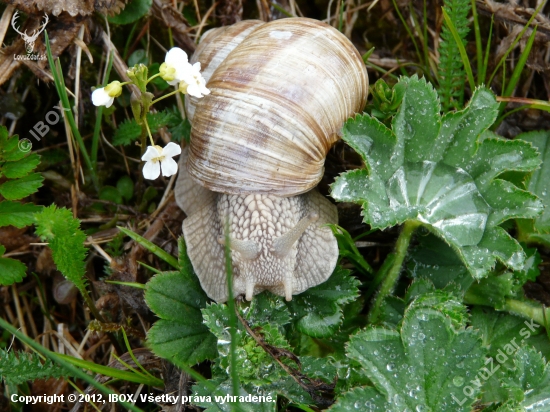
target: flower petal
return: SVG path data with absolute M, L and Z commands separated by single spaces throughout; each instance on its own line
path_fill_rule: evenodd
M 162 172 L 163 176 L 168 177 L 169 177 L 177 173 L 178 167 L 177 162 L 173 159 L 170 157 L 165 157 L 161 162 Z
M 112 105 L 114 101 L 114 97 L 111 97 L 109 101 L 105 104 L 105 107 L 108 108 Z
M 195 83 L 196 84 L 190 84 L 187 88 L 187 94 L 195 97 L 199 98 L 203 97 L 201 93 L 200 86 Z
M 160 166 L 160 162 L 157 162 L 149 161 L 147 162 L 146 162 L 143 168 L 143 174 L 145 179 L 153 180 L 159 177 L 161 168 Z
M 181 152 L 181 147 L 175 143 L 171 142 L 169 142 L 163 150 L 163 154 L 166 158 L 171 157 L 173 157 L 180 154 Z
M 188 63 L 188 58 L 186 53 L 181 48 L 175 47 L 168 51 L 165 58 L 165 62 L 169 65 L 170 65 L 176 68 L 181 65 Z
M 110 102 L 109 107 L 112 103 L 112 99 L 105 90 L 105 88 L 98 88 L 92 92 L 92 101 L 95 106 L 104 106 Z
M 152 146 L 148 146 L 146 151 L 142 157 L 141 159 L 142 161 L 146 161 L 148 162 L 155 158 L 161 157 L 162 155 L 156 148 Z

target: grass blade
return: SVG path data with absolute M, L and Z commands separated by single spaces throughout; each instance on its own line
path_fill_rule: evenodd
M 446 10 L 443 7 L 442 10 L 445 21 L 449 28 L 451 32 L 459 50 L 463 63 L 472 92 L 475 89 L 475 83 L 469 59 L 464 46 L 456 29 Z
M 122 227 L 117 226 L 119 230 L 155 255 L 169 264 L 174 268 L 179 269 L 180 267 L 176 258 L 161 248 L 150 241 L 146 239 L 132 231 Z

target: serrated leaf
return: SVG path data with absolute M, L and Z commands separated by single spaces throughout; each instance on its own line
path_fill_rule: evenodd
M 34 223 L 34 214 L 42 210 L 42 206 L 38 206 L 31 203 L 22 204 L 22 203 L 11 201 L 2 201 L 0 204 L 0 227 L 11 225 L 15 227 L 20 228 L 30 225 Z
M 133 0 L 128 4 L 127 4 L 121 13 L 115 16 L 109 17 L 108 19 L 110 23 L 122 25 L 132 23 L 136 21 L 145 15 L 150 9 L 152 4 L 152 0 Z
M 252 328 L 253 327 L 267 325 L 277 325 L 281 327 L 291 322 L 290 312 L 282 297 L 269 293 L 264 292 L 256 296 L 251 303 L 248 311 L 246 314 L 246 318 Z
M 509 388 L 514 383 L 522 392 L 522 399 L 519 404 L 524 410 L 529 411 L 546 412 L 550 411 L 550 364 L 536 351 L 532 348 L 522 347 L 515 353 L 514 362 L 515 367 L 509 378 L 512 382 L 507 383 Z
M 0 185 L 0 194 L 8 200 L 18 200 L 26 197 L 37 191 L 42 185 L 44 179 L 41 174 L 37 173 L 33 173 L 22 178 L 8 181 Z
M 295 320 L 297 329 L 301 332 L 310 336 L 319 338 L 333 335 L 338 329 L 342 321 L 342 311 L 341 306 L 354 300 L 358 297 L 358 291 L 359 281 L 350 275 L 350 271 L 337 266 L 330 278 L 325 282 L 306 291 L 294 297 L 292 301 L 286 303 Z
M 52 252 L 52 257 L 59 271 L 80 290 L 84 290 L 86 286 L 85 269 L 85 261 L 87 250 L 84 246 L 86 235 L 80 228 L 80 221 L 74 218 L 71 211 L 65 208 L 57 208 L 55 204 L 43 209 L 41 213 L 35 214 L 36 224 L 36 233 L 42 240 L 47 241 Z
M 4 126 L 0 124 L 0 162 L 12 162 L 17 161 L 23 158 L 29 153 L 19 149 L 19 139 L 17 135 L 9 137 L 8 133 L 8 129 Z
M 355 390 L 341 397 L 330 410 L 337 411 L 348 411 L 355 407 L 356 402 L 362 402 L 356 409 L 375 411 L 387 411 L 420 410 L 469 412 L 475 398 L 465 398 L 463 387 L 483 365 L 485 353 L 478 334 L 471 329 L 455 330 L 448 319 L 441 312 L 423 307 L 411 307 L 406 313 L 400 331 L 396 331 L 380 328 L 369 328 L 360 332 L 352 337 L 348 346 L 348 356 L 361 364 L 364 373 L 373 383 L 375 389 Z M 374 400 L 371 405 L 364 405 L 370 399 Z
M 184 243 L 180 242 L 180 271 L 164 272 L 151 278 L 146 286 L 145 299 L 152 311 L 160 318 L 148 332 L 147 340 L 148 344 L 156 354 L 180 366 L 191 366 L 207 359 L 214 359 L 217 355 L 216 346 L 216 339 L 203 324 L 201 309 L 205 307 L 208 300 L 195 275 L 185 251 Z
M 0 284 L 5 285 L 10 285 L 17 282 L 21 281 L 26 275 L 26 266 L 21 262 L 17 260 L 9 258 L 2 257 L 6 250 L 4 246 L 0 244 Z
M 0 349 L 0 377 L 4 379 L 8 385 L 19 385 L 28 381 L 33 381 L 37 379 L 42 379 L 57 378 L 67 376 L 67 373 L 59 366 L 47 359 L 43 364 L 37 353 L 16 352 Z
M 433 87 L 424 80 L 414 77 L 399 80 L 406 88 L 402 103 L 392 123 L 392 131 L 368 115 L 358 116 L 344 125 L 343 139 L 356 149 L 365 161 L 366 169 L 347 172 L 339 176 L 331 188 L 333 197 L 340 201 L 351 201 L 362 204 L 364 221 L 374 228 L 382 229 L 412 220 L 420 223 L 451 246 L 474 277 L 481 278 L 495 265 L 497 259 L 513 269 L 521 269 L 525 257 L 519 244 L 497 225 L 508 219 L 519 217 L 527 218 L 536 216 L 542 209 L 542 203 L 532 194 L 521 190 L 510 183 L 496 178 L 500 173 L 509 170 L 531 171 L 537 166 L 536 152 L 528 143 L 509 141 L 491 135 L 487 130 L 495 120 L 498 110 L 498 105 L 492 92 L 484 88 L 476 89 L 467 107 L 461 111 L 449 113 L 441 118 L 439 114 L 439 102 Z
M 40 162 L 40 159 L 38 155 L 33 153 L 28 156 L 21 159 L 17 161 L 11 162 L 7 162 L 1 166 L 0 171 L 4 176 L 11 179 L 24 177 L 25 176 L 36 168 Z
M 542 201 L 546 207 L 542 214 L 535 219 L 535 229 L 542 233 L 550 233 L 550 179 L 547 178 L 550 176 L 550 131 L 535 131 L 518 135 L 516 139 L 522 139 L 532 144 L 540 152 L 539 157 L 541 164 L 540 169 L 534 171 L 528 181 L 527 186 L 529 190 L 537 195 Z
M 135 119 L 127 119 L 119 125 L 113 136 L 113 145 L 128 145 L 139 138 L 142 130 L 140 125 L 138 125 Z M 181 117 L 173 112 L 168 110 L 160 112 L 147 114 L 147 121 L 152 134 L 157 132 L 159 128 L 167 126 L 172 127 L 176 125 L 181 121 Z
M 487 378 L 482 380 L 483 385 L 482 389 L 483 395 L 482 401 L 486 403 L 497 402 L 503 402 L 519 394 L 522 395 L 516 400 L 521 401 L 523 395 L 523 390 L 518 391 L 515 384 L 510 385 L 508 376 L 514 373 L 514 358 L 521 345 L 525 345 L 536 348 L 537 351 L 542 351 L 546 356 L 550 356 L 550 345 L 542 327 L 536 323 L 505 313 L 495 311 L 489 308 L 476 306 L 471 313 L 471 323 L 472 327 L 479 330 L 483 341 L 483 345 L 488 348 L 488 354 L 491 364 L 486 367 L 494 372 Z
M 236 334 L 236 355 L 237 363 L 236 368 L 239 374 L 240 383 L 264 387 L 283 378 L 287 374 L 273 359 L 244 329 L 239 322 Z M 229 371 L 230 365 L 230 347 L 231 337 L 229 331 L 229 321 L 226 304 L 214 304 L 203 309 L 204 323 L 218 339 L 218 351 L 220 355 L 218 363 L 221 369 Z M 255 332 L 262 335 L 266 343 L 275 347 L 290 350 L 290 346 L 276 325 L 264 324 L 262 328 L 257 328 Z

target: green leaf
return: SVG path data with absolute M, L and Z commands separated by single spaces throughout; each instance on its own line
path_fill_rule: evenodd
M 16 161 L 12 162 L 7 162 L 1 166 L 0 170 L 3 175 L 11 179 L 24 177 L 36 168 L 40 162 L 40 157 L 36 154 L 33 153 L 28 156 Z
M 297 329 L 301 332 L 307 335 L 318 338 L 331 336 L 337 331 L 342 321 L 342 305 L 350 302 L 354 300 L 358 297 L 358 291 L 359 281 L 350 275 L 350 271 L 337 266 L 330 278 L 325 282 L 306 291 L 294 297 L 293 300 L 287 303 L 295 321 Z
M 117 204 L 121 204 L 123 203 L 121 194 L 120 193 L 116 187 L 106 185 L 101 188 L 101 190 L 99 194 L 99 199 L 102 200 L 109 201 Z
M 0 128 L 0 163 L 7 162 L 14 162 L 19 160 L 23 158 L 28 155 L 28 152 L 19 149 L 19 139 L 17 135 L 9 137 L 8 130 L 3 124 Z
M 518 405 L 528 411 L 550 411 L 550 366 L 544 358 L 532 348 L 522 347 L 516 353 L 514 359 L 514 364 L 515 368 L 512 370 L 509 378 L 512 382 L 507 383 L 507 387 L 516 386 L 521 392 L 522 398 Z
M 135 119 L 127 119 L 119 125 L 113 136 L 113 145 L 128 145 L 139 138 L 141 135 L 142 130 L 140 125 L 138 125 Z M 172 127 L 176 126 L 181 119 L 180 115 L 168 110 L 167 110 L 160 112 L 147 114 L 147 121 L 151 131 L 153 134 L 157 132 L 159 128 L 167 126 Z
M 333 197 L 340 201 L 351 201 L 362 204 L 364 221 L 374 228 L 382 229 L 412 220 L 420 223 L 451 246 L 475 279 L 485 276 L 498 260 L 514 269 L 521 269 L 525 256 L 519 244 L 497 225 L 509 219 L 535 217 L 542 209 L 542 203 L 533 195 L 520 189 L 508 182 L 496 179 L 499 174 L 508 170 L 530 171 L 536 167 L 539 161 L 533 148 L 526 142 L 506 141 L 487 132 L 497 116 L 498 105 L 492 92 L 484 88 L 476 89 L 467 107 L 461 111 L 449 113 L 441 118 L 439 114 L 439 101 L 433 88 L 425 80 L 414 77 L 399 79 L 406 88 L 401 105 L 393 121 L 391 130 L 375 119 L 365 115 L 348 121 L 343 128 L 343 139 L 359 153 L 364 160 L 366 169 L 347 172 L 339 176 L 331 188 Z
M 124 9 L 120 14 L 108 18 L 109 22 L 115 24 L 123 25 L 132 23 L 136 21 L 148 13 L 152 5 L 152 0 L 132 0 Z
M 286 373 L 260 345 L 244 330 L 243 326 L 239 324 L 236 334 L 237 344 L 236 355 L 237 363 L 236 367 L 238 371 L 240 383 L 251 384 L 264 387 L 283 378 Z M 218 351 L 220 355 L 218 362 L 220 367 L 224 370 L 230 370 L 230 344 L 229 321 L 226 304 L 213 304 L 202 310 L 204 322 L 218 340 Z M 261 334 L 267 344 L 283 349 L 290 350 L 290 346 L 276 325 L 265 324 L 261 329 L 255 331 Z
M 532 144 L 540 152 L 539 157 L 541 164 L 540 169 L 534 171 L 528 181 L 527 185 L 528 189 L 539 197 L 546 206 L 542 214 L 535 219 L 535 230 L 542 233 L 550 233 L 550 179 L 547 178 L 550 176 L 550 131 L 536 131 L 521 134 L 515 138 L 524 140 Z
M 6 351 L 0 348 L 0 377 L 3 378 L 8 385 L 19 385 L 29 381 L 33 381 L 38 379 L 60 378 L 68 374 L 59 366 L 48 359 L 43 363 L 37 353 L 28 353 L 20 351 Z
M 41 174 L 37 173 L 33 173 L 22 178 L 14 180 L 7 181 L 0 185 L 0 194 L 8 200 L 16 200 L 24 198 L 37 191 L 42 185 L 44 179 Z
M 0 284 L 5 285 L 10 285 L 17 282 L 21 281 L 26 275 L 26 266 L 19 261 L 10 258 L 0 257 Z M 6 250 L 4 246 L 0 244 L 0 256 L 3 256 Z M 2 376 L 1 372 L 0 376 Z
M 74 218 L 71 211 L 65 208 L 57 208 L 55 204 L 45 208 L 39 213 L 35 215 L 36 223 L 36 233 L 43 241 L 47 241 L 52 252 L 52 257 L 59 271 L 80 290 L 84 290 L 86 285 L 85 270 L 85 261 L 87 250 L 84 246 L 86 235 L 80 228 L 80 221 Z
M 360 332 L 352 337 L 348 346 L 348 356 L 361 364 L 364 373 L 372 382 L 375 388 L 355 389 L 341 397 L 330 410 L 335 411 L 349 411 L 353 410 L 384 411 L 422 410 L 463 412 L 470 411 L 474 398 L 466 398 L 462 389 L 483 365 L 485 352 L 477 333 L 471 329 L 454 330 L 449 319 L 439 311 L 423 307 L 413 307 L 406 311 L 400 331 L 396 331 L 380 328 L 369 328 Z M 476 395 L 480 390 L 473 388 Z
M 509 376 L 514 374 L 515 367 L 514 358 L 521 346 L 531 347 L 543 352 L 546 356 L 550 356 L 550 343 L 542 327 L 534 322 L 505 313 L 495 311 L 489 308 L 474 307 L 471 313 L 471 326 L 480 331 L 484 346 L 488 348 L 489 363 L 486 368 L 493 371 L 488 378 L 485 371 L 486 379 L 482 380 L 482 391 L 483 395 L 482 402 L 486 403 L 499 402 L 504 402 L 510 399 L 515 399 L 519 402 L 523 397 L 523 389 L 518 390 L 517 385 L 510 382 Z
M 164 358 L 177 365 L 184 367 L 190 366 L 208 359 L 214 359 L 217 355 L 215 338 L 203 323 L 201 309 L 206 307 L 207 298 L 198 281 L 185 251 L 184 243 L 180 242 L 180 271 L 164 272 L 153 277 L 146 285 L 145 300 L 153 312 L 160 318 L 149 331 L 147 339 L 148 344 L 157 355 Z
M 118 190 L 118 191 L 124 199 L 124 200 L 128 201 L 133 197 L 134 191 L 134 183 L 130 177 L 126 175 L 120 178 L 117 182 L 116 186 Z
M 22 203 L 10 201 L 2 201 L 0 204 L 0 227 L 11 225 L 20 228 L 30 225 L 34 223 L 34 214 L 42 210 L 42 206 L 38 206 L 31 203 L 22 204 Z

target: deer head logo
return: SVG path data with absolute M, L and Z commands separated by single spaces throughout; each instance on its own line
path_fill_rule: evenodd
M 16 22 L 19 15 L 18 16 L 19 11 L 16 11 L 13 16 L 11 22 L 13 28 L 17 33 L 21 35 L 25 43 L 25 47 L 28 54 L 30 54 L 33 52 L 36 39 L 38 38 L 39 34 L 43 32 L 46 26 L 49 21 L 48 15 L 45 13 L 45 19 L 43 24 L 37 29 L 33 31 L 31 35 L 28 35 L 26 29 L 24 33 L 18 30 L 16 26 Z

